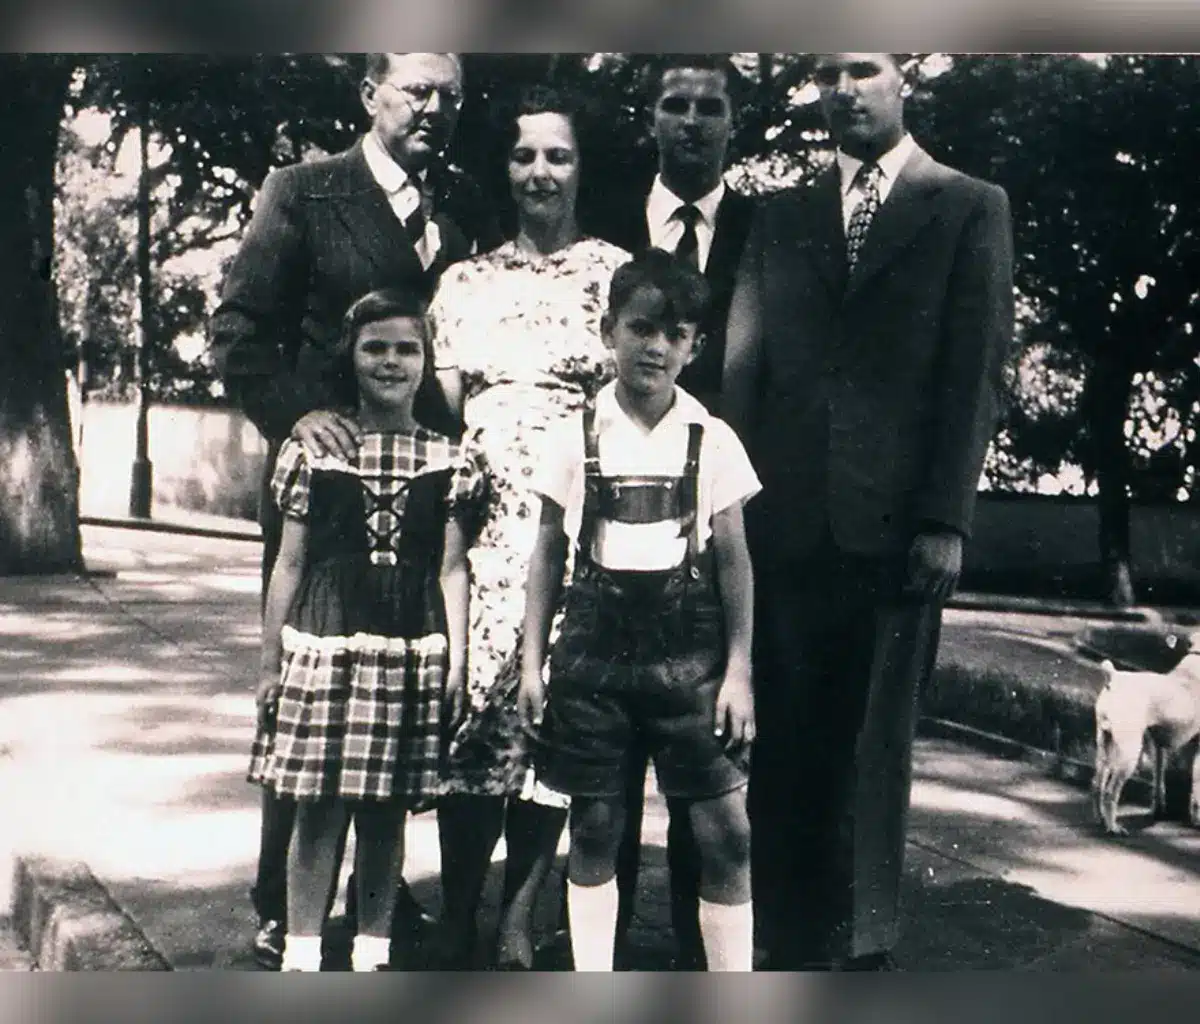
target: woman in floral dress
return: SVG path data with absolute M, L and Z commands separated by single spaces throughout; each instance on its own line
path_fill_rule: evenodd
M 511 125 L 508 174 L 518 217 L 518 236 L 489 254 L 455 265 L 444 275 L 432 307 L 438 375 L 452 403 L 460 407 L 469 434 L 487 456 L 493 488 L 488 514 L 470 558 L 472 572 L 468 716 L 453 739 L 439 812 L 446 966 L 469 964 L 474 945 L 476 911 L 491 857 L 502 830 L 506 839 L 505 891 L 494 962 L 504 969 L 530 969 L 532 958 L 532 918 L 535 901 L 551 868 L 569 801 L 539 784 L 530 769 L 516 708 L 525 581 L 539 521 L 539 502 L 527 487 L 546 426 L 580 408 L 611 376 L 609 356 L 600 339 L 599 320 L 613 270 L 630 257 L 623 249 L 581 234 L 576 217 L 580 168 L 580 108 L 565 95 L 541 86 L 524 95 Z

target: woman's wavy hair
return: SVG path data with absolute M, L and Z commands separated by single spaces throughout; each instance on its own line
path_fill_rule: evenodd
M 369 324 L 397 317 L 418 319 L 424 323 L 423 341 L 424 359 L 423 375 L 414 400 L 414 416 L 421 424 L 436 405 L 437 388 L 432 339 L 432 325 L 427 314 L 431 297 L 428 287 L 412 286 L 379 289 L 362 296 L 349 307 L 343 318 L 340 335 L 328 370 L 328 384 L 337 406 L 357 410 L 359 399 L 359 391 L 353 363 L 354 348 L 362 328 Z
M 593 197 L 598 191 L 598 184 L 589 172 L 589 166 L 594 164 L 593 157 L 600 144 L 598 106 L 592 98 L 569 86 L 550 83 L 538 83 L 525 87 L 515 95 L 498 101 L 493 108 L 491 115 L 499 158 L 506 168 L 509 155 L 518 138 L 517 122 L 521 117 L 547 113 L 561 114 L 571 123 L 579 159 L 580 175 L 576 214 L 581 230 L 585 235 L 593 233 Z M 516 234 L 516 211 L 510 200 L 505 211 L 505 232 L 510 238 Z

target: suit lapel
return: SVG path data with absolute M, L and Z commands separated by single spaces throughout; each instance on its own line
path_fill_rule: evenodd
M 727 189 L 717 209 L 715 228 L 704 274 L 715 288 L 724 277 L 731 277 L 736 274 L 740 248 L 744 241 L 743 219 L 740 204 L 741 197 L 731 189 Z
M 847 267 L 839 172 L 835 166 L 817 180 L 809 197 L 814 211 L 811 220 L 811 236 L 807 243 L 820 273 L 834 294 L 839 297 L 845 292 Z
M 857 264 L 846 285 L 846 297 L 851 296 L 868 280 L 891 261 L 932 217 L 936 208 L 932 201 L 941 190 L 934 172 L 935 164 L 929 156 L 919 149 L 909 157 L 887 199 L 880 207 L 870 227 Z
M 425 273 L 410 238 L 396 216 L 384 192 L 371 174 L 359 143 L 349 152 L 343 191 L 332 200 L 352 242 L 365 258 L 375 266 L 385 278 L 401 279 L 408 275 Z

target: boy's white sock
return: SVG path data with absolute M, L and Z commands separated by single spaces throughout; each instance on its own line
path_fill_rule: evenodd
M 281 968 L 281 972 L 319 972 L 321 967 L 321 935 L 299 935 L 287 934 Z
M 699 900 L 699 922 L 707 959 L 709 971 L 750 972 L 753 965 L 753 915 L 751 902 L 734 905 L 719 904 Z
M 579 972 L 612 972 L 618 905 L 618 887 L 615 879 L 598 886 L 582 886 L 569 882 L 567 895 L 571 926 L 570 934 L 575 970 Z
M 388 963 L 390 956 L 390 940 L 386 937 L 363 935 L 356 935 L 353 941 L 352 958 L 352 969 L 356 972 L 369 972 Z

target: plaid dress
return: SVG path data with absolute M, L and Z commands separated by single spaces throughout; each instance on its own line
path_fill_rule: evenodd
M 424 807 L 437 792 L 443 753 L 442 711 L 448 650 L 445 609 L 439 579 L 446 517 L 469 516 L 486 495 L 486 474 L 476 453 L 430 431 L 412 433 L 367 433 L 350 464 L 330 457 L 313 459 L 298 442 L 289 441 L 281 448 L 272 484 L 272 496 L 285 515 L 305 520 L 309 531 L 305 573 L 283 628 L 282 686 L 274 728 L 258 732 L 252 753 L 249 778 L 289 797 L 304 798 L 338 797 L 351 800 L 402 800 L 414 808 Z

